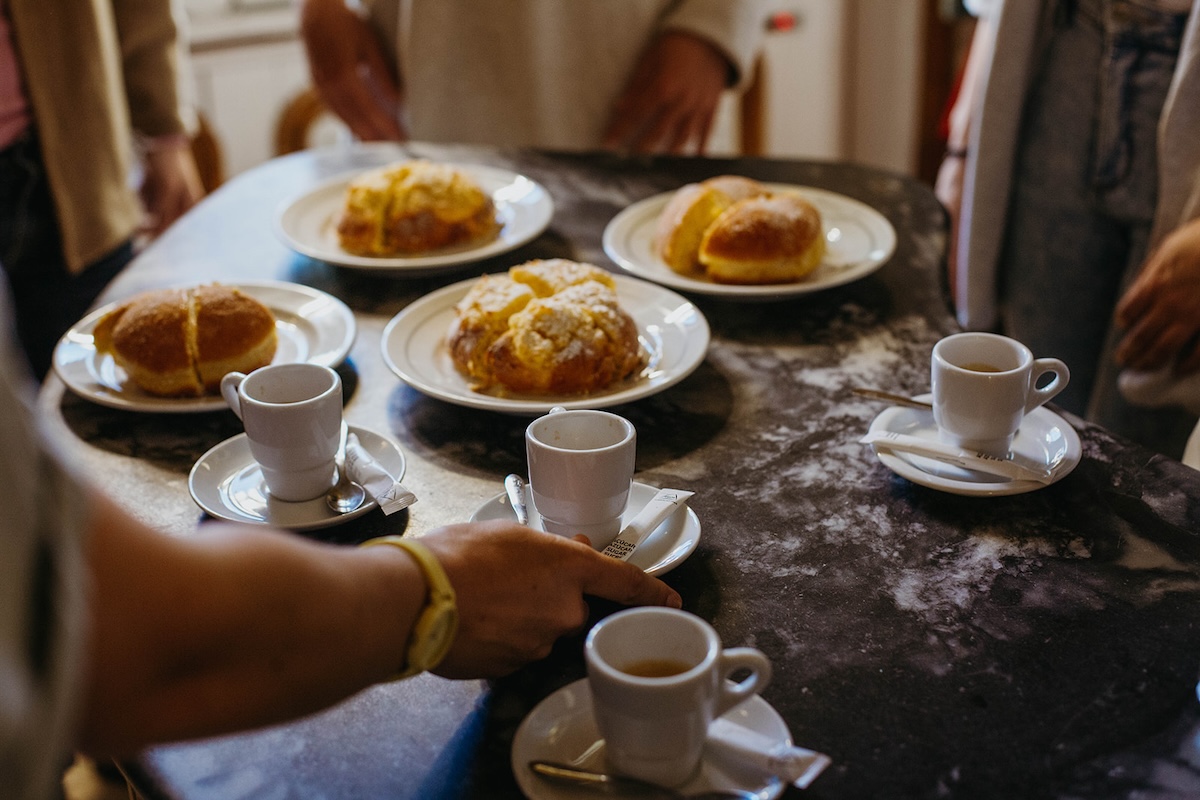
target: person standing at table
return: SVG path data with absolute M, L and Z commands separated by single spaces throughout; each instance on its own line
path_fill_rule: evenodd
M 1170 231 L 1200 215 L 1194 198 L 1200 157 L 1200 17 L 1192 0 L 967 0 L 979 17 L 961 93 L 951 115 L 950 153 L 939 175 L 938 194 L 957 222 L 951 282 L 958 320 L 967 329 L 997 329 L 1028 344 L 1038 355 L 1060 357 L 1071 367 L 1072 381 L 1055 403 L 1154 449 L 1178 458 L 1197 417 L 1179 408 L 1149 409 L 1131 405 L 1118 390 L 1119 363 L 1114 355 L 1124 334 L 1113 313 L 1123 290 Z
M 692 152 L 704 149 L 722 91 L 749 81 L 763 36 L 766 0 L 368 0 L 362 16 L 343 0 L 304 0 L 301 24 L 314 82 L 324 101 L 363 140 L 462 142 L 578 151 L 604 148 L 637 152 Z
M 76 0 L 67 3 L 36 0 L 0 0 L 0 257 L 14 295 L 20 339 L 37 378 L 48 373 L 55 344 L 134 255 L 134 239 L 141 232 L 160 233 L 204 194 L 187 133 L 191 121 L 180 97 L 181 42 L 171 0 Z M 142 170 L 141 198 L 131 184 L 137 167 Z M 142 151 L 140 164 L 135 162 L 135 149 Z
M 46 449 L 31 407 L 34 382 L 22 368 L 12 335 L 9 297 L 0 285 L 0 480 L 7 489 L 0 542 L 0 784 L 8 799 L 50 798 L 73 747 L 96 756 L 128 756 L 147 745 L 259 727 L 317 711 L 377 682 L 426 668 L 449 678 L 497 677 L 548 654 L 557 637 L 581 629 L 588 617 L 585 594 L 625 604 L 682 605 L 678 594 L 634 565 L 604 556 L 584 543 L 504 522 L 452 525 L 399 544 L 351 547 L 318 543 L 298 535 L 249 526 L 213 523 L 189 537 L 170 537 L 145 526 L 76 477 Z

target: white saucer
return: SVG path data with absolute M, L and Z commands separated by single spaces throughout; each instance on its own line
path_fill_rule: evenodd
M 629 562 L 641 567 L 649 574 L 655 576 L 660 575 L 672 569 L 688 557 L 695 549 L 700 538 L 701 528 L 698 518 L 694 511 L 689 507 L 684 515 L 676 513 L 653 531 L 629 557 Z M 505 520 L 512 521 L 516 519 L 506 493 L 501 493 L 480 507 L 471 517 L 471 521 Z M 628 524 L 633 518 L 658 493 L 658 488 L 634 481 L 628 503 L 622 517 L 622 526 Z M 531 527 L 541 530 L 541 519 L 530 497 L 528 502 Z
M 307 530 L 329 527 L 363 515 L 376 507 L 377 503 L 368 495 L 361 507 L 349 513 L 338 514 L 329 508 L 323 496 L 305 502 L 290 502 L 275 500 L 267 493 L 260 469 L 251 454 L 247 438 L 243 433 L 222 442 L 205 453 L 191 469 L 188 484 L 192 498 L 208 515 L 228 521 L 263 524 L 294 530 Z M 349 431 L 357 435 L 363 447 L 389 472 L 398 479 L 404 476 L 406 461 L 399 447 L 390 439 L 368 430 L 350 424 Z
M 594 788 L 575 788 L 549 782 L 535 774 L 528 767 L 529 761 L 542 760 L 569 763 L 586 769 L 605 770 L 604 745 L 594 722 L 591 695 L 586 679 L 581 679 L 559 690 L 543 700 L 524 718 L 515 735 L 511 753 L 511 765 L 519 787 L 530 800 L 584 800 L 599 796 Z M 782 793 L 786 786 L 776 777 L 765 778 L 749 770 L 734 771 L 733 765 L 705 758 L 697 775 L 679 789 L 685 795 L 707 790 L 739 790 L 755 792 L 764 800 L 772 800 Z M 754 696 L 725 714 L 723 718 L 788 746 L 793 744 L 787 725 L 775 710 L 759 696 Z
M 975 496 L 995 496 L 1019 494 L 1036 490 L 1046 485 L 1033 480 L 1009 480 L 990 474 L 966 469 L 918 455 L 891 451 L 882 445 L 873 445 L 879 460 L 897 474 L 923 486 L 960 495 Z M 1059 415 L 1040 406 L 1026 416 L 1013 441 L 1013 452 L 1051 468 L 1051 483 L 1057 482 L 1067 475 L 1080 463 L 1081 445 L 1077 431 Z M 881 412 L 872 423 L 869 430 L 901 433 L 928 439 L 938 439 L 938 432 L 931 411 L 895 406 Z M 932 395 L 926 394 L 914 399 L 929 401 Z

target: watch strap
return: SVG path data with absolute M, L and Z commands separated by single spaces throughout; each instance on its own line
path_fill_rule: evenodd
M 404 550 L 414 559 L 425 576 L 428 592 L 426 603 L 415 622 L 406 649 L 406 663 L 393 680 L 403 679 L 436 667 L 448 652 L 457 632 L 458 618 L 455 592 L 440 562 L 428 547 L 415 538 L 391 535 L 367 540 L 361 546 L 389 545 Z

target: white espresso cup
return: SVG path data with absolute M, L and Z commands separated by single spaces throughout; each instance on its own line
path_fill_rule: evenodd
M 632 484 L 636 447 L 636 434 L 633 424 L 624 418 L 608 412 L 592 410 L 565 410 L 556 407 L 530 424 L 525 432 L 529 475 L 529 486 L 534 505 L 547 532 L 568 536 L 584 533 L 595 548 L 603 548 L 617 535 Z
M 585 658 L 596 723 L 605 743 L 605 757 L 612 771 L 667 786 L 677 786 L 688 780 L 699 767 L 710 722 L 764 689 L 771 679 L 771 663 L 761 651 L 751 648 L 723 648 L 718 634 L 704 619 L 685 611 L 660 607 L 639 607 L 618 612 L 602 620 L 589 632 L 585 644 Z M 738 670 L 749 673 L 738 682 L 730 681 L 730 676 Z
M 339 443 L 342 420 L 342 396 L 340 376 L 330 367 L 306 363 L 289 363 L 265 366 L 248 374 L 232 372 L 225 375 L 221 383 L 221 392 L 228 405 L 243 422 L 251 453 L 261 469 L 268 492 L 275 499 L 286 501 L 307 501 L 321 496 L 332 486 L 335 476 L 335 458 Z
M 1028 347 L 1016 340 L 992 333 L 968 332 L 945 337 L 934 345 L 931 363 L 933 414 L 942 440 L 966 449 L 1002 458 L 1008 457 L 1013 438 L 1026 414 L 1050 400 L 1068 385 L 1070 374 L 1066 364 L 1055 358 L 1034 358 Z M 1039 388 L 1038 383 L 1047 374 L 1054 378 Z

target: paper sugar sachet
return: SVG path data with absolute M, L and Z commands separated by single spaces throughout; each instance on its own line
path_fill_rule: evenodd
M 723 718 L 718 718 L 710 725 L 705 745 L 706 757 L 722 760 L 729 764 L 759 770 L 765 775 L 774 776 L 799 788 L 807 788 L 831 762 L 830 756 L 804 748 L 781 743 L 760 733 Z
M 373 498 L 386 516 L 404 509 L 417 501 L 416 496 L 408 490 L 377 461 L 370 454 L 359 440 L 356 434 L 352 432 L 348 436 L 346 446 L 346 469 L 351 478 L 362 486 L 369 496 Z

